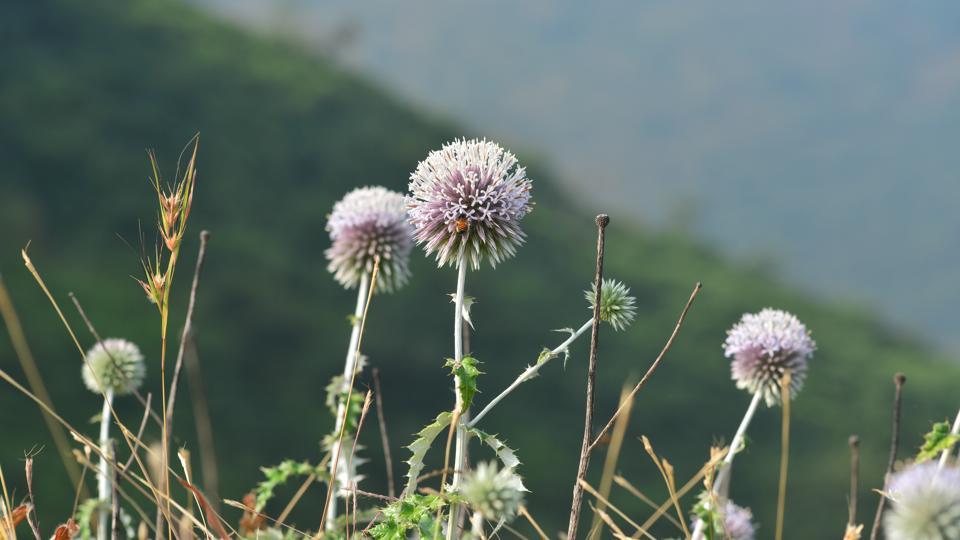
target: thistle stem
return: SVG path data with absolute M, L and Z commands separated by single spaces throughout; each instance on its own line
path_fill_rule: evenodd
M 551 360 L 566 352 L 575 340 L 579 338 L 585 332 L 590 329 L 593 323 L 592 317 L 586 321 L 586 322 L 561 344 L 546 353 L 538 360 L 536 364 L 528 367 L 505 389 L 485 406 L 467 425 L 468 428 L 472 428 L 501 401 L 523 383 L 535 377 L 541 368 L 543 366 Z
M 456 427 L 455 456 L 452 485 L 454 491 L 459 487 L 465 462 L 467 438 L 467 428 L 466 424 L 469 420 L 468 412 L 464 410 L 463 396 L 460 389 L 460 377 L 455 375 L 454 379 L 455 395 L 455 410 L 460 412 Z M 465 294 L 465 280 L 467 268 L 465 253 L 460 255 L 458 262 L 458 273 L 455 299 L 454 330 L 454 359 L 455 365 L 459 366 L 463 359 L 463 309 Z M 458 504 L 451 507 L 448 523 L 447 540 L 454 538 L 454 531 L 461 508 Z
M 351 335 L 343 373 L 343 382 L 341 386 L 341 394 L 347 391 L 356 368 L 359 355 L 357 349 L 360 336 L 361 322 L 369 289 L 370 276 L 368 272 L 364 272 L 360 279 L 355 310 L 353 315 Z M 331 476 L 331 482 L 336 493 L 340 489 L 338 479 L 334 477 L 342 452 L 342 446 L 340 442 L 336 442 L 332 451 L 332 456 L 328 466 Z M 347 405 L 342 395 L 338 401 L 335 425 L 335 432 L 340 432 L 346 417 L 345 412 Z M 335 495 L 328 508 L 326 523 L 326 530 L 333 530 L 337 513 L 337 505 Z
M 943 450 L 940 457 L 938 465 L 938 470 L 942 470 L 946 465 L 948 461 L 953 445 Z M 960 431 L 960 410 L 957 415 L 952 426 L 951 435 L 957 435 Z
M 729 485 L 732 465 L 738 449 L 742 444 L 747 430 L 757 409 L 762 397 L 762 392 L 758 390 L 754 395 L 740 424 L 736 432 L 724 459 L 720 470 L 713 484 L 713 493 L 726 497 L 729 492 Z M 698 520 L 692 535 L 692 540 L 703 540 L 705 523 L 703 520 Z
M 113 389 L 107 389 L 105 395 L 101 416 L 99 439 L 99 444 L 101 451 L 98 475 L 98 498 L 100 503 L 98 507 L 98 517 L 97 540 L 105 540 L 109 538 L 108 530 L 112 504 L 111 497 L 112 493 L 110 467 L 109 462 L 112 457 L 112 451 L 109 433 L 111 421 L 111 410 L 114 394 Z

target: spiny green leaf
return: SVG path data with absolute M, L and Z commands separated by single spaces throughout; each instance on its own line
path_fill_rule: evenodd
M 934 423 L 930 432 L 924 435 L 925 442 L 922 446 L 916 458 L 916 462 L 920 463 L 934 458 L 942 452 L 951 448 L 960 440 L 960 435 L 951 434 L 951 425 L 947 422 Z
M 286 460 L 273 467 L 266 467 L 260 468 L 266 478 L 255 487 L 256 503 L 256 510 L 260 512 L 273 497 L 275 489 L 284 484 L 292 477 L 307 476 L 314 474 L 322 478 L 327 476 L 326 471 L 319 467 L 306 462 L 296 462 L 292 460 Z
M 506 469 L 515 472 L 515 469 L 520 463 L 514 450 L 510 448 L 495 436 L 474 428 L 468 430 L 471 434 L 476 436 L 480 441 L 494 450 L 498 458 Z M 524 491 L 527 491 L 525 487 L 521 486 Z
M 443 519 L 436 520 L 437 513 L 441 511 L 448 503 L 443 497 L 436 495 L 407 494 L 400 499 L 389 504 L 381 510 L 381 522 L 369 530 L 370 537 L 380 540 L 403 540 L 414 535 L 408 534 L 416 529 L 422 538 L 430 538 L 438 531 Z
M 451 368 L 451 373 L 457 377 L 459 381 L 459 389 L 463 402 L 461 412 L 465 412 L 470 407 L 473 398 L 477 391 L 477 377 L 483 373 L 477 367 L 480 362 L 473 357 L 467 356 L 462 359 L 459 363 L 452 359 L 448 359 L 444 366 Z
M 426 454 L 436 437 L 449 425 L 452 420 L 452 413 L 448 411 L 438 414 L 434 421 L 426 426 L 418 432 L 417 437 L 412 444 L 407 447 L 412 453 L 412 457 L 407 461 L 409 467 L 407 475 L 408 481 L 404 491 L 407 495 L 412 494 L 416 487 L 417 480 L 424 466 L 423 460 Z

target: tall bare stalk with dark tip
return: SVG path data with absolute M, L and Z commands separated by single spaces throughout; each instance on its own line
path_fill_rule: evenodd
M 902 390 L 906 380 L 906 376 L 902 373 L 897 373 L 894 378 L 895 388 L 893 411 L 891 443 L 889 456 L 884 478 L 883 490 L 885 492 L 896 462 L 900 436 L 900 430 L 902 403 Z M 871 529 L 870 540 L 876 540 L 878 536 L 881 522 L 886 502 L 886 497 L 881 495 L 879 499 L 877 510 L 874 517 L 873 524 Z
M 597 363 L 599 340 L 599 334 L 603 267 L 605 243 L 605 231 L 610 221 L 609 215 L 601 214 L 596 217 L 596 224 L 598 229 L 594 289 L 596 295 L 592 325 L 590 353 L 588 366 L 584 431 L 576 478 L 573 489 L 572 502 L 567 534 L 568 540 L 575 540 L 578 527 L 583 495 L 582 482 L 585 478 L 589 466 L 591 449 Z

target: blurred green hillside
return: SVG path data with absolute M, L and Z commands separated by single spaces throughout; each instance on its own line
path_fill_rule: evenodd
M 319 460 L 318 439 L 331 427 L 323 387 L 342 366 L 354 293 L 341 290 L 325 271 L 325 215 L 344 191 L 373 183 L 404 191 L 408 174 L 428 151 L 459 135 L 483 135 L 399 103 L 388 92 L 282 41 L 250 36 L 171 0 L 9 1 L 0 4 L 0 265 L 58 409 L 75 425 L 85 425 L 98 410 L 97 399 L 80 385 L 80 360 L 56 316 L 22 266 L 18 250 L 31 240 L 31 256 L 62 304 L 75 291 L 103 335 L 130 337 L 153 359 L 149 390 L 159 391 L 157 317 L 136 283 L 141 227 L 152 245 L 153 209 L 144 147 L 156 148 L 169 176 L 185 141 L 201 132 L 200 179 L 183 268 L 190 268 L 201 228 L 213 233 L 195 321 L 199 351 L 215 424 L 224 497 L 239 499 L 260 477 L 258 467 L 289 458 Z M 893 373 L 906 372 L 904 446 L 916 446 L 930 422 L 953 416 L 959 368 L 932 356 L 921 343 L 877 323 L 870 313 L 804 297 L 779 282 L 762 267 L 740 265 L 678 233 L 629 229 L 614 215 L 608 238 L 606 274 L 627 281 L 639 299 L 640 315 L 628 332 L 602 332 L 597 418 L 610 417 L 623 380 L 639 377 L 659 351 L 696 280 L 705 285 L 673 350 L 637 402 L 621 463 L 621 472 L 654 497 L 666 497 L 662 484 L 636 438 L 645 433 L 684 479 L 700 468 L 711 442 L 730 438 L 750 397 L 734 388 L 719 345 L 741 313 L 772 305 L 792 310 L 811 327 L 820 348 L 795 408 L 787 530 L 792 538 L 839 537 L 846 515 L 847 435 L 859 432 L 863 441 L 863 515 L 873 506 L 887 448 Z M 581 293 L 591 280 L 595 234 L 592 216 L 603 209 L 584 207 L 562 193 L 545 167 L 519 147 L 521 160 L 531 165 L 537 206 L 525 223 L 530 239 L 514 260 L 467 275 L 468 294 L 476 297 L 472 349 L 484 365 L 479 404 L 498 393 L 544 347 L 563 339 L 550 329 L 579 325 L 590 316 Z M 363 351 L 382 372 L 385 401 L 396 461 L 416 430 L 452 402 L 451 384 L 441 364 L 450 351 L 453 271 L 437 268 L 416 252 L 412 286 L 374 299 Z M 502 404 L 482 425 L 517 448 L 531 496 L 530 509 L 552 532 L 565 523 L 581 434 L 586 342 L 580 342 L 565 370 L 557 363 Z M 0 464 L 14 477 L 25 449 L 47 444 L 36 465 L 38 504 L 45 525 L 64 520 L 73 497 L 37 411 L 10 387 L 0 391 Z M 751 431 L 752 446 L 738 461 L 732 496 L 753 508 L 765 538 L 773 528 L 779 447 L 779 411 L 761 411 Z M 371 489 L 383 490 L 382 460 L 375 428 L 362 434 L 372 461 L 366 468 Z M 196 449 L 186 391 L 177 412 L 177 441 Z M 317 492 L 304 500 L 293 520 L 313 528 L 323 502 Z M 21 376 L 6 334 L 0 334 L 0 367 Z M 182 316 L 189 271 L 181 270 L 174 293 Z M 614 492 L 615 502 L 646 517 L 628 494 Z M 119 412 L 133 424 L 140 416 L 134 403 L 124 403 Z M 79 330 L 83 325 L 71 309 L 67 315 Z

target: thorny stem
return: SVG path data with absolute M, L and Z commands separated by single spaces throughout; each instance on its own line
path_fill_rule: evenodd
M 338 401 L 335 425 L 335 432 L 339 432 L 345 421 L 347 405 L 343 393 L 347 391 L 354 371 L 356 367 L 359 355 L 357 348 L 360 335 L 360 324 L 368 293 L 370 277 L 369 272 L 364 272 L 360 279 L 356 304 L 352 320 L 352 330 L 343 372 L 343 380 L 340 390 L 341 396 Z M 338 441 L 333 448 L 332 455 L 328 468 L 331 474 L 331 482 L 336 490 L 340 488 L 338 479 L 333 475 L 338 466 L 342 449 L 341 445 Z M 334 530 L 337 512 L 336 496 L 329 506 L 326 519 L 326 531 Z
M 466 424 L 469 420 L 468 412 L 463 410 L 464 406 L 463 396 L 460 390 L 460 377 L 456 374 L 454 379 L 455 393 L 455 408 L 460 414 L 456 424 L 455 456 L 452 485 L 454 491 L 459 488 L 465 461 L 467 440 L 467 429 Z M 467 267 L 465 252 L 460 255 L 458 262 L 458 273 L 455 299 L 454 330 L 454 361 L 456 366 L 460 365 L 463 359 L 463 309 L 465 294 L 465 282 Z M 454 531 L 461 509 L 460 505 L 456 504 L 451 506 L 448 524 L 447 539 L 451 540 L 454 536 Z
M 567 534 L 568 540 L 576 540 L 576 536 L 582 503 L 583 493 L 583 483 L 588 469 L 592 447 L 592 430 L 595 396 L 595 388 L 597 364 L 597 351 L 599 343 L 599 335 L 602 283 L 605 241 L 605 230 L 610 221 L 609 215 L 601 214 L 596 217 L 596 224 L 598 229 L 596 263 L 594 281 L 594 300 L 590 352 L 588 369 L 584 429 L 577 474 L 573 489 L 572 502 Z
M 562 343 L 555 348 L 543 354 L 534 365 L 528 367 L 505 389 L 485 406 L 467 425 L 468 428 L 472 428 L 501 401 L 523 383 L 535 377 L 543 365 L 567 351 L 574 341 L 580 337 L 584 332 L 592 327 L 593 321 L 592 317 L 579 328 L 575 331 Z
M 951 446 L 943 450 L 940 457 L 938 465 L 938 470 L 942 470 L 946 465 L 948 461 L 950 453 L 954 445 Z M 951 435 L 957 435 L 960 431 L 960 410 L 957 415 L 952 426 Z
M 895 386 L 894 406 L 893 411 L 891 446 L 887 467 L 884 478 L 883 491 L 886 492 L 887 486 L 895 464 L 898 450 L 900 434 L 900 425 L 902 398 L 902 390 L 906 379 L 905 375 L 901 373 L 897 373 L 894 378 Z M 880 524 L 886 501 L 886 497 L 881 494 L 871 531 L 870 540 L 876 540 L 880 528 Z
M 713 483 L 713 493 L 726 497 L 729 491 L 729 485 L 732 465 L 735 456 L 743 442 L 747 430 L 757 409 L 762 397 L 762 392 L 758 390 L 754 395 L 728 449 L 727 453 L 723 461 L 717 477 Z M 705 524 L 703 520 L 698 520 L 692 535 L 692 540 L 703 540 Z
M 107 540 L 109 528 L 109 518 L 111 513 L 112 501 L 111 476 L 109 463 L 112 451 L 109 434 L 109 429 L 111 421 L 111 409 L 114 393 L 112 389 L 107 389 L 101 414 L 99 437 L 99 443 L 101 450 L 100 463 L 97 477 L 99 506 L 98 511 L 98 519 L 97 540 Z

